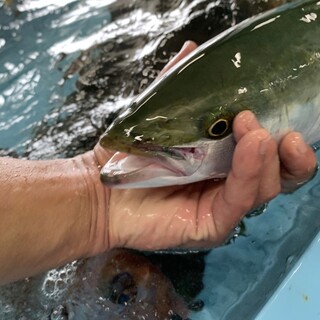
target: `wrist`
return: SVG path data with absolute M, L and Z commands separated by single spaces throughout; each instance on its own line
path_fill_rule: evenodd
M 89 256 L 102 251 L 108 248 L 106 208 L 108 193 L 101 184 L 99 178 L 99 170 L 91 153 L 69 159 L 62 159 L 43 161 L 32 161 L 7 158 L 0 158 L 0 216 L 1 220 L 0 229 L 0 256 L 5 258 L 0 267 L 0 283 L 16 280 L 23 277 L 32 275 L 83 257 Z
M 86 257 L 98 254 L 110 248 L 109 234 L 108 215 L 110 193 L 110 189 L 103 185 L 103 184 L 100 180 L 101 159 L 99 159 L 94 151 L 90 151 L 82 155 L 73 158 L 79 171 L 81 172 L 81 182 L 84 186 L 86 198 L 85 203 L 81 208 L 82 212 L 81 216 L 87 217 L 86 226 L 87 227 L 86 236 L 88 240 L 83 253 Z

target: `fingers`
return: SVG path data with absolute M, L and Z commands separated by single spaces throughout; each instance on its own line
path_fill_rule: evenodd
M 250 131 L 262 128 L 261 126 L 254 115 L 251 111 L 246 110 L 239 113 L 236 117 L 233 124 L 233 131 L 234 137 L 237 143 L 246 133 Z
M 241 218 L 252 208 L 260 203 L 268 201 L 280 191 L 280 185 L 279 162 L 277 152 L 277 145 L 275 141 L 265 129 L 257 129 L 249 131 L 240 138 L 236 147 L 233 158 L 232 169 L 225 182 L 224 188 L 220 189 L 220 193 L 213 203 L 213 211 L 216 229 L 216 233 L 222 237 L 235 227 Z M 245 132 L 245 128 L 240 128 L 241 130 L 236 134 L 241 137 L 241 132 Z
M 261 173 L 261 183 L 258 190 L 258 194 L 256 198 L 256 206 L 271 199 L 280 192 L 280 174 L 279 167 L 280 169 L 279 158 L 277 152 L 277 143 L 273 140 L 270 146 L 270 149 L 266 155 L 264 169 Z M 236 141 L 238 141 L 248 133 L 253 132 L 262 128 L 260 124 L 254 115 L 251 111 L 244 111 L 239 113 L 235 119 L 233 127 Z
M 278 145 L 266 130 L 262 129 L 255 117 L 250 111 L 243 111 L 234 119 L 233 130 L 234 136 L 237 143 L 233 157 L 232 169 L 226 180 L 224 187 L 220 189 L 220 193 L 212 205 L 216 229 L 216 233 L 222 236 L 228 233 L 241 219 L 245 213 L 261 204 L 270 200 L 276 196 L 282 190 L 290 191 L 311 178 L 314 174 L 317 161 L 312 148 L 307 145 L 300 134 L 296 132 L 291 132 L 284 137 Z
M 284 137 L 280 143 L 279 148 L 279 154 L 281 162 L 281 166 L 282 188 L 283 192 L 289 192 L 294 190 L 298 187 L 306 182 L 311 179 L 315 172 L 317 164 L 316 156 L 312 148 L 305 143 L 300 133 L 295 132 L 291 132 Z
M 288 192 L 292 191 L 310 179 L 314 175 L 317 165 L 316 155 L 311 147 L 305 143 L 301 135 L 296 132 L 290 132 L 279 142 L 278 151 L 281 164 L 281 170 L 280 172 L 281 176 L 282 192 Z M 233 124 L 235 140 L 238 142 L 245 134 L 252 130 L 262 128 L 252 112 L 248 111 L 243 111 L 237 115 Z
M 159 76 L 162 76 L 164 74 L 177 63 L 192 52 L 193 50 L 197 48 L 197 44 L 195 42 L 191 41 L 186 41 L 183 46 L 176 56 L 167 63 L 167 64 L 162 70 L 159 74 Z
M 224 187 L 220 189 L 220 192 L 216 200 L 213 204 L 213 211 L 216 229 L 216 233 L 221 236 L 221 240 L 229 231 L 233 229 L 247 212 L 260 204 L 268 201 L 277 195 L 280 191 L 280 165 L 277 148 L 277 143 L 271 136 L 269 132 L 263 129 L 251 111 L 245 111 L 238 114 L 233 123 L 233 133 L 237 144 L 234 152 L 232 166 L 231 170 L 226 180 Z

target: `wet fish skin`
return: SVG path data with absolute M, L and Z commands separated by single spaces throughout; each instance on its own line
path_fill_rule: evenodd
M 186 302 L 176 291 L 171 281 L 164 274 L 159 267 L 153 264 L 147 257 L 136 251 L 122 248 L 117 248 L 92 258 L 82 261 L 77 270 L 77 279 L 68 290 L 67 295 L 66 313 L 73 316 L 72 319 L 104 319 L 119 320 L 124 319 L 137 320 L 141 319 L 150 320 L 158 320 L 187 319 L 189 313 Z
M 153 187 L 176 184 L 183 184 L 206 179 L 225 177 L 230 167 L 234 143 L 232 136 L 232 120 L 242 110 L 252 110 L 262 125 L 278 139 L 290 130 L 300 131 L 308 143 L 314 143 L 320 139 L 319 127 L 320 121 L 320 2 L 314 0 L 288 4 L 266 13 L 249 19 L 219 35 L 201 46 L 186 59 L 180 62 L 136 99 L 132 104 L 108 129 L 99 142 L 105 148 L 127 153 L 130 155 L 120 161 L 117 157 L 105 166 L 101 172 L 102 182 L 118 188 L 135 187 Z M 146 163 L 142 166 L 138 164 L 142 158 Z

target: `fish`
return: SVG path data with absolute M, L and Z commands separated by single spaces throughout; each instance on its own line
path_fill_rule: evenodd
M 153 83 L 130 104 L 109 127 L 100 139 L 100 144 L 104 149 L 117 151 L 101 170 L 101 181 L 112 188 L 147 188 L 186 184 L 209 179 L 224 179 L 230 170 L 235 143 L 232 132 L 233 120 L 238 113 L 244 110 L 251 110 L 263 126 L 278 140 L 291 130 L 300 132 L 308 144 L 320 141 L 320 0 L 310 0 L 286 4 L 248 19 L 223 32 L 202 45 Z
M 136 320 L 140 319 L 151 320 L 182 320 L 187 319 L 189 312 L 188 307 L 184 300 L 176 291 L 171 281 L 163 273 L 160 268 L 151 262 L 147 257 L 136 251 L 122 248 L 117 248 L 90 259 L 84 260 L 82 264 L 78 267 L 76 280 L 70 288 L 67 294 L 66 303 L 59 310 L 55 310 L 55 315 L 59 312 L 68 315 L 70 319 L 108 319 L 115 320 L 127 319 Z
M 164 275 L 159 267 L 151 263 L 148 258 L 131 250 L 120 248 L 122 249 L 115 249 L 108 254 L 108 259 L 101 271 L 99 283 L 108 283 L 109 300 L 116 304 L 121 305 L 125 308 L 121 312 L 122 316 L 127 315 L 123 318 L 131 319 L 170 320 L 178 319 L 182 320 L 187 318 L 188 314 L 187 306 L 183 299 L 175 290 L 171 281 Z

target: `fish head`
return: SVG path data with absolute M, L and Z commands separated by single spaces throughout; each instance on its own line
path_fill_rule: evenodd
M 234 142 L 232 134 L 232 125 L 235 115 L 246 107 L 241 102 L 237 83 L 226 86 L 222 84 L 218 75 L 221 71 L 218 67 L 220 61 L 200 50 L 180 62 L 161 78 L 155 82 L 132 103 L 107 130 L 100 140 L 102 147 L 130 155 L 116 154 L 101 171 L 102 181 L 111 186 L 120 188 L 133 187 L 153 187 L 177 184 L 184 184 L 206 179 L 225 177 L 230 167 L 232 152 L 234 148 Z M 217 73 L 212 75 L 208 67 L 209 59 L 211 67 L 217 64 Z
M 190 105 L 175 106 L 178 111 L 171 112 L 168 110 L 153 112 L 149 114 L 143 109 L 130 111 L 128 116 L 128 111 L 125 112 L 126 117 L 121 116 L 117 121 L 112 124 L 101 138 L 100 143 L 104 148 L 138 155 L 151 156 L 155 156 L 164 155 L 173 157 L 175 156 L 180 157 L 175 151 L 180 148 L 188 148 L 197 147 L 199 144 L 204 145 L 220 140 L 231 134 L 234 113 L 222 108 L 213 108 L 209 111 L 200 113 L 195 112 Z
M 103 147 L 110 149 L 137 154 L 141 151 L 149 153 L 154 156 L 160 151 L 154 147 L 169 148 L 175 146 L 190 144 L 191 145 L 200 139 L 211 141 L 220 140 L 232 132 L 232 124 L 235 114 L 230 107 L 218 105 L 214 106 L 211 101 L 201 101 L 202 99 L 195 101 L 182 101 L 175 103 L 157 101 L 150 97 L 143 101 L 136 101 L 126 110 L 119 117 L 107 130 L 102 137 L 100 142 Z M 177 99 L 172 98 L 173 102 Z
M 234 147 L 234 142 L 232 134 L 232 126 L 235 113 L 231 108 L 225 105 L 214 105 L 211 98 L 199 96 L 191 102 L 179 93 L 172 92 L 170 98 L 156 96 L 164 95 L 161 91 L 150 95 L 146 94 L 139 98 L 112 124 L 101 138 L 100 143 L 104 148 L 119 151 L 115 155 L 101 171 L 102 180 L 107 184 L 116 187 L 158 187 L 172 184 L 172 178 L 178 185 L 211 178 L 221 178 L 225 176 L 230 166 L 232 152 Z

